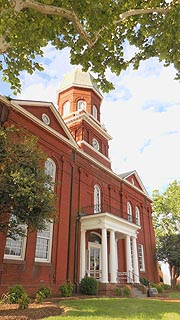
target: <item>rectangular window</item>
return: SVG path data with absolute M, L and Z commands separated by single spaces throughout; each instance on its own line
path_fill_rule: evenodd
M 52 237 L 52 229 L 53 225 L 52 223 L 48 223 L 47 228 L 43 231 L 37 233 L 36 249 L 35 256 L 35 261 L 44 262 L 50 262 L 51 260 L 51 255 Z
M 138 251 L 139 263 L 140 271 L 145 271 L 144 255 L 144 253 L 143 245 L 142 244 L 138 244 Z
M 16 239 L 7 238 L 6 241 L 5 249 L 4 254 L 4 258 L 7 259 L 23 260 L 25 255 L 26 239 L 25 235 L 24 237 L 18 235 L 17 234 Z

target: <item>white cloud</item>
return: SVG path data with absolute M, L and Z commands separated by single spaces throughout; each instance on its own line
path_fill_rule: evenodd
M 75 66 L 70 65 L 69 58 L 69 50 L 65 48 L 62 52 L 54 49 L 52 46 L 48 45 L 48 46 L 44 48 L 44 57 L 42 65 L 45 71 L 41 72 L 36 71 L 32 76 L 24 72 L 21 77 L 22 81 L 22 93 L 17 96 L 18 98 L 44 101 L 52 101 L 56 105 L 56 94 L 59 88 L 61 82 L 65 74 L 71 71 Z
M 171 67 L 165 68 L 154 59 L 151 60 L 143 63 L 138 71 L 133 71 L 130 69 L 125 72 L 121 76 L 116 78 L 116 91 L 112 92 L 105 97 L 103 104 L 103 121 L 113 138 L 113 140 L 110 144 L 110 155 L 113 161 L 113 169 L 118 172 L 122 172 L 136 169 L 140 175 L 145 185 L 150 193 L 155 189 L 162 189 L 175 179 L 180 179 L 180 172 L 179 168 L 180 154 L 178 150 L 180 142 L 180 130 L 179 126 L 180 108 L 180 97 L 179 82 L 174 80 L 175 71 Z

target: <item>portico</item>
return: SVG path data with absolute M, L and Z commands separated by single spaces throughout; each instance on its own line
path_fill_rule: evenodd
M 132 282 L 139 283 L 139 271 L 137 249 L 137 244 L 136 240 L 137 236 L 137 231 L 141 227 L 127 220 L 111 214 L 107 212 L 90 215 L 81 216 L 81 238 L 80 271 L 80 280 L 86 275 L 93 276 L 92 272 L 92 267 L 97 267 L 94 276 L 98 275 L 98 278 L 101 283 L 118 283 L 118 257 L 117 244 L 119 239 L 125 239 L 126 247 L 126 270 L 124 270 L 127 275 L 127 282 Z M 89 231 L 99 236 L 99 244 L 94 245 L 94 251 L 97 247 L 96 254 L 98 258 L 98 264 L 93 257 L 93 243 L 87 239 L 86 235 Z M 87 240 L 88 242 L 88 249 L 87 246 Z

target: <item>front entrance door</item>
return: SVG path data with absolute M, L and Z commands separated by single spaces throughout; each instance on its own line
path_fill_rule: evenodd
M 100 280 L 101 276 L 101 246 L 100 244 L 92 243 L 89 242 L 89 270 L 90 276 L 95 278 L 99 280 Z

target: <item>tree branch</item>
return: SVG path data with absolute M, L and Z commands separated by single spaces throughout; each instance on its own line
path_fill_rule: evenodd
M 6 51 L 10 46 L 11 45 L 7 43 L 5 39 L 5 36 L 0 36 L 0 54 L 2 54 L 6 52 Z
M 93 47 L 93 43 L 90 38 L 90 37 L 86 31 L 84 30 L 83 26 L 75 13 L 75 12 L 62 8 L 63 7 L 58 7 L 50 5 L 43 4 L 37 1 L 33 0 L 14 0 L 14 8 L 17 12 L 21 11 L 26 8 L 32 9 L 42 14 L 51 15 L 56 15 L 65 18 L 73 23 L 75 29 L 85 41 L 88 45 L 89 47 Z
M 95 45 L 98 40 L 100 36 L 102 31 L 107 27 L 105 26 L 95 33 L 93 39 L 86 31 L 83 25 L 74 11 L 69 10 L 64 8 L 51 5 L 47 5 L 39 2 L 35 0 L 10 0 L 12 9 L 14 7 L 14 11 L 18 13 L 24 9 L 27 8 L 34 10 L 42 14 L 59 16 L 71 21 L 76 31 L 91 49 Z M 123 21 L 132 16 L 148 14 L 155 13 L 165 14 L 172 9 L 170 5 L 166 8 L 157 8 L 137 9 L 133 9 L 120 14 L 120 20 L 113 21 L 115 25 Z M 12 44 L 6 42 L 5 36 L 0 36 L 0 54 L 6 51 Z
M 155 8 L 139 9 L 133 9 L 128 11 L 121 14 L 120 15 L 120 20 L 115 22 L 117 23 L 126 19 L 129 17 L 137 15 L 141 15 L 154 13 L 158 13 L 165 14 L 172 9 L 171 8 L 169 5 L 167 8 Z

